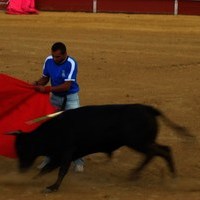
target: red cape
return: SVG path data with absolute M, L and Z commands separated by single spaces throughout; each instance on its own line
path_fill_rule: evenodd
M 38 12 L 35 8 L 35 0 L 10 0 L 8 6 L 7 5 L 7 9 L 6 13 L 9 14 L 38 14 Z
M 34 90 L 34 86 L 31 85 L 25 82 L 9 76 L 0 73 L 0 154 L 7 157 L 14 158 L 16 157 L 15 147 L 14 149 L 15 136 L 8 135 L 4 134 L 6 133 L 17 130 L 27 131 L 28 132 L 34 129 L 42 123 L 37 123 L 29 125 L 25 122 L 55 112 L 56 108 L 51 105 L 49 99 L 49 94 L 43 94 L 38 92 Z

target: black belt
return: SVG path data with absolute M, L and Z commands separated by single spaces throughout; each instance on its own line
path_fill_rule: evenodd
M 56 93 L 57 94 L 53 93 L 54 95 L 59 97 L 62 98 L 63 98 L 63 100 L 62 104 L 60 108 L 61 111 L 64 111 L 66 106 L 67 99 L 67 95 L 66 94 L 64 95 L 60 95 Z
M 63 111 L 65 110 L 67 100 L 67 96 L 65 96 L 64 95 L 63 100 L 60 110 Z

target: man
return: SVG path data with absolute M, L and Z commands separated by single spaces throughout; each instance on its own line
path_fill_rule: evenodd
M 45 93 L 51 93 L 51 97 L 50 100 L 53 105 L 59 108 L 59 110 L 65 110 L 78 108 L 80 106 L 78 93 L 79 91 L 79 86 L 77 82 L 77 62 L 71 57 L 67 53 L 66 45 L 61 42 L 55 42 L 51 48 L 51 55 L 46 58 L 43 68 L 43 72 L 42 77 L 38 80 L 34 82 L 35 88 L 38 92 Z M 83 157 L 74 161 L 75 167 L 75 172 L 80 172 L 84 171 L 84 162 Z M 46 158 L 40 167 L 42 167 L 48 162 L 48 158 Z M 45 86 L 50 81 L 52 86 Z

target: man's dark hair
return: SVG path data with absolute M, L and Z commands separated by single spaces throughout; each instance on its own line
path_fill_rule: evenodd
M 53 44 L 51 48 L 52 51 L 54 52 L 58 50 L 60 50 L 62 54 L 66 53 L 66 47 L 64 43 L 60 42 L 57 42 Z

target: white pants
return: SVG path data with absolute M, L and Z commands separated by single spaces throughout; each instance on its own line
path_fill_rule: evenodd
M 78 93 L 73 93 L 75 94 L 70 94 L 65 97 L 67 98 L 66 101 L 65 110 L 74 109 L 80 107 L 80 104 L 79 97 Z M 56 96 L 57 95 L 52 94 L 50 100 L 52 104 L 53 105 L 59 108 L 59 110 L 62 106 L 63 105 L 64 97 Z M 84 159 L 82 158 L 80 158 L 74 161 L 75 166 L 76 165 L 83 165 L 84 163 Z

